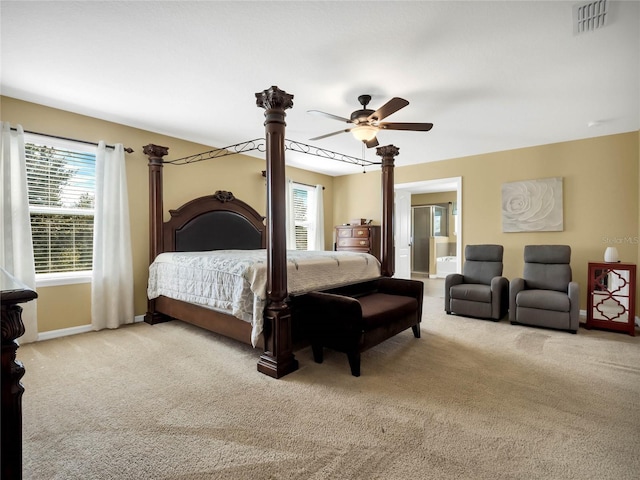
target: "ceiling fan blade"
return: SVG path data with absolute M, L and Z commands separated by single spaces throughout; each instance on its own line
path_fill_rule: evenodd
M 369 121 L 375 120 L 379 121 L 383 119 L 410 104 L 407 100 L 398 97 L 394 97 L 368 117 Z
M 342 133 L 348 132 L 352 129 L 343 129 L 345 130 L 341 130 L 326 134 L 309 139 L 310 140 L 317 140 L 325 138 Z
M 379 129 L 396 130 L 400 130 L 423 131 L 429 131 L 433 127 L 433 123 L 410 123 L 385 122 L 378 124 Z
M 308 110 L 307 113 L 315 115 L 318 115 L 333 119 L 344 122 L 348 123 L 352 123 L 352 121 L 346 118 L 335 115 L 320 111 L 316 110 Z
M 373 139 L 364 142 L 368 149 L 379 145 L 378 141 L 376 137 L 373 138 Z

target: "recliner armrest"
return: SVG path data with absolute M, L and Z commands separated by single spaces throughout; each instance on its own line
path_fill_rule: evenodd
M 516 277 L 511 280 L 509 284 L 509 320 L 512 322 L 516 321 L 516 298 L 519 292 L 525 289 L 526 283 L 524 279 L 519 277 Z
M 506 314 L 509 304 L 509 283 L 506 277 L 500 276 L 492 277 L 490 288 L 492 293 L 492 310 L 495 319 L 501 319 Z
M 447 290 L 452 286 L 464 283 L 464 275 L 463 275 L 459 273 L 454 273 L 447 275 L 445 278 L 445 287 Z
M 451 313 L 450 288 L 455 285 L 458 285 L 464 283 L 464 275 L 457 273 L 453 273 L 445 276 L 445 310 L 447 313 Z
M 568 285 L 568 294 L 570 302 L 570 329 L 577 332 L 579 325 L 579 304 L 580 296 L 579 285 L 576 281 L 571 281 Z
M 504 277 L 500 276 L 501 277 L 493 277 L 491 281 L 491 290 L 495 292 L 500 290 L 506 287 L 507 289 L 509 284 L 508 280 Z

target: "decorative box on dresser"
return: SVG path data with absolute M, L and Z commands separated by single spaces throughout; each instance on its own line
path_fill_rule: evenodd
M 626 332 L 630 335 L 635 336 L 635 326 L 636 264 L 608 262 L 588 263 L 587 317 L 586 328 L 601 328 L 610 330 Z
M 380 248 L 381 231 L 380 226 L 372 225 L 341 225 L 336 227 L 336 251 L 353 251 L 373 254 L 379 261 L 381 259 Z

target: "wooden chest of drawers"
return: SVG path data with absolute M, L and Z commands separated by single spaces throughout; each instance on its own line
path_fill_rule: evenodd
M 368 253 L 373 255 L 380 260 L 380 237 L 381 235 L 380 226 L 372 226 L 359 225 L 355 226 L 336 226 L 336 251 L 354 251 Z

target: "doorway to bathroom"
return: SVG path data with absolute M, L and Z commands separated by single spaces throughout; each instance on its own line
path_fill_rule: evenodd
M 437 277 L 438 273 L 437 266 L 440 259 L 441 275 L 446 271 L 459 272 L 462 241 L 462 177 L 457 177 L 426 180 L 400 184 L 395 184 L 394 233 L 395 263 L 395 278 L 410 278 L 414 276 L 424 278 Z M 414 244 L 413 212 L 412 207 L 423 206 L 436 205 L 448 208 L 447 225 L 450 238 L 439 236 L 432 239 L 428 253 L 429 263 L 427 268 L 423 255 L 417 254 L 423 259 L 414 266 L 413 262 L 415 250 L 420 251 Z M 428 273 L 420 273 L 414 272 L 414 268 L 424 271 Z M 441 228 L 445 224 L 440 222 Z
M 412 230 L 412 262 L 411 269 L 413 274 L 419 274 L 427 276 L 436 272 L 436 259 L 443 255 L 442 253 L 449 255 L 448 244 L 445 248 L 447 252 L 442 252 L 437 238 L 448 237 L 448 223 L 449 210 L 448 206 L 438 205 L 419 205 L 417 206 L 412 206 L 412 220 L 411 224 Z

